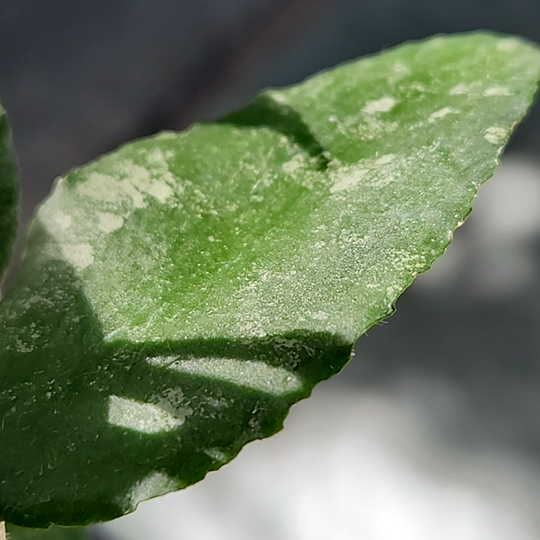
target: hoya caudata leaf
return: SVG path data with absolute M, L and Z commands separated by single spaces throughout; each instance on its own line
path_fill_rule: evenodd
M 18 193 L 16 177 L 17 173 L 14 154 L 13 153 L 11 143 L 11 135 L 6 113 L 0 105 L 0 280 L 9 261 L 11 252 L 12 243 L 16 235 L 17 223 L 17 195 Z
M 183 133 L 167 133 L 132 143 L 62 178 L 35 218 L 19 283 L 0 306 L 0 518 L 22 525 L 73 524 L 110 519 L 133 510 L 141 500 L 190 485 L 233 458 L 247 442 L 277 432 L 291 404 L 309 395 L 314 385 L 338 372 L 348 360 L 356 337 L 392 312 L 396 300 L 417 274 L 428 269 L 450 242 L 452 232 L 468 214 L 478 186 L 492 175 L 501 149 L 532 100 L 540 73 L 540 51 L 518 39 L 482 34 L 441 37 L 408 45 L 319 74 L 296 87 L 266 92 L 245 109 L 213 125 L 197 125 Z

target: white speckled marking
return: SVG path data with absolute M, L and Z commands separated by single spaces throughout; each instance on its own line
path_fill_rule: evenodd
M 85 182 L 78 184 L 76 189 L 80 194 L 100 201 L 114 203 L 120 202 L 126 198 L 126 191 L 122 182 L 111 176 L 96 172 L 92 172 L 88 177 Z
M 163 131 L 156 135 L 156 139 L 161 140 L 177 139 L 179 135 L 178 132 L 170 131 Z
M 398 103 L 395 99 L 389 96 L 385 96 L 379 99 L 371 101 L 366 104 L 362 110 L 365 114 L 374 114 L 384 112 L 388 112 Z
M 72 217 L 69 215 L 59 210 L 57 210 L 54 216 L 54 220 L 61 230 L 65 230 L 69 228 L 71 226 L 72 222 Z
M 24 354 L 24 353 L 28 353 L 33 351 L 35 347 L 27 345 L 22 341 L 20 339 L 16 339 L 16 345 L 17 351 Z
M 450 90 L 450 95 L 465 95 L 469 93 L 471 89 L 471 85 L 468 85 L 463 83 L 459 83 Z
M 501 144 L 505 139 L 507 135 L 507 132 L 505 128 L 494 126 L 487 128 L 484 138 L 490 143 L 493 144 Z
M 218 448 L 209 448 L 204 450 L 204 453 L 208 455 L 210 458 L 219 463 L 224 463 L 228 461 L 228 458 L 224 452 L 223 452 Z
M 79 271 L 83 270 L 89 266 L 94 262 L 94 255 L 92 245 L 85 243 L 79 244 L 64 244 L 60 246 L 63 257 L 75 267 Z
M 394 65 L 392 69 L 393 74 L 395 79 L 396 77 L 398 78 L 394 80 L 398 80 L 402 78 L 411 73 L 411 68 L 402 62 L 401 61 L 397 61 Z
M 369 172 L 368 169 L 360 168 L 352 168 L 350 169 L 340 170 L 333 175 L 334 185 L 330 188 L 330 192 L 334 193 L 355 187 L 366 175 Z
M 178 417 L 158 406 L 151 403 L 146 403 L 111 395 L 109 397 L 108 422 L 112 425 L 150 434 L 162 432 L 169 432 L 181 426 L 185 421 L 185 417 Z
M 483 94 L 485 97 L 496 96 L 510 96 L 514 94 L 507 88 L 505 87 L 495 86 L 486 89 Z
M 304 165 L 305 160 L 303 155 L 299 154 L 283 164 L 282 167 L 283 171 L 289 174 L 293 173 Z
M 500 40 L 497 46 L 498 49 L 506 52 L 510 52 L 514 50 L 519 46 L 519 42 L 514 39 L 511 38 Z
M 101 212 L 97 212 L 97 216 L 99 221 L 98 227 L 106 233 L 110 233 L 122 227 L 124 222 L 124 218 L 116 214 Z
M 122 164 L 125 172 L 128 176 L 133 186 L 143 193 L 145 193 L 153 197 L 163 204 L 167 199 L 173 195 L 173 189 L 166 183 L 164 181 L 153 178 L 149 170 L 141 166 L 126 161 Z
M 285 395 L 298 390 L 304 385 L 297 375 L 282 368 L 271 366 L 263 362 L 247 360 L 243 361 L 229 358 L 204 358 L 170 361 L 170 357 L 155 357 L 146 359 L 152 366 L 166 367 L 174 371 L 200 376 L 222 381 L 249 388 L 273 395 Z
M 178 481 L 162 472 L 153 471 L 140 481 L 134 484 L 131 488 L 128 495 L 129 503 L 128 509 L 132 509 L 141 502 L 150 498 L 163 495 L 169 492 L 183 487 Z
M 389 163 L 393 161 L 395 157 L 395 155 L 393 154 L 387 154 L 382 156 L 378 159 L 375 162 L 376 165 L 384 165 Z
M 445 107 L 441 109 L 432 113 L 428 118 L 428 123 L 432 123 L 439 119 L 443 118 L 450 114 L 456 113 L 459 111 L 457 111 L 451 107 Z

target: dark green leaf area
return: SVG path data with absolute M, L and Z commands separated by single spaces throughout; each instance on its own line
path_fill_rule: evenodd
M 134 509 L 139 501 L 190 485 L 233 458 L 247 442 L 278 432 L 291 404 L 309 395 L 314 385 L 338 372 L 345 365 L 357 336 L 391 313 L 401 292 L 445 250 L 455 229 L 467 215 L 479 185 L 492 175 L 502 146 L 532 100 L 540 73 L 540 52 L 519 40 L 482 34 L 441 38 L 410 45 L 338 68 L 285 91 L 268 91 L 246 108 L 213 125 L 197 125 L 183 133 L 168 133 L 132 143 L 60 179 L 32 223 L 20 281 L 0 306 L 0 519 L 26 526 L 73 525 L 114 518 Z
M 87 530 L 87 529 L 78 527 L 74 528 L 68 528 L 53 526 L 48 529 L 34 529 L 18 527 L 11 524 L 7 524 L 7 530 L 8 540 L 93 540 Z
M 11 143 L 11 135 L 6 113 L 0 105 L 0 280 L 9 262 L 12 244 L 16 234 L 17 226 L 17 202 L 18 198 L 17 175 L 17 169 L 14 155 Z
M 52 521 L 65 524 L 84 523 L 92 519 L 111 519 L 133 509 L 140 500 L 194 483 L 235 456 L 245 443 L 278 431 L 291 404 L 308 395 L 314 383 L 337 372 L 349 358 L 350 345 L 329 335 L 300 332 L 262 338 L 228 339 L 195 339 L 138 344 L 122 340 L 105 343 L 102 326 L 93 311 L 72 268 L 60 260 L 52 260 L 42 265 L 40 278 L 22 282 L 3 304 L 4 326 L 0 344 L 8 353 L 8 360 L 0 363 L 3 390 L 0 396 L 2 415 L 0 455 L 0 495 L 4 515 L 14 523 L 45 527 Z M 41 245 L 47 233 L 36 226 L 32 237 Z M 28 267 L 24 276 L 36 274 Z M 23 309 L 24 316 L 13 317 Z

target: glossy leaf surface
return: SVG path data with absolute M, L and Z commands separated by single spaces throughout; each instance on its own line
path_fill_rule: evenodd
M 11 144 L 11 136 L 7 116 L 3 108 L 0 105 L 0 281 L 3 273 L 9 262 L 12 244 L 16 234 L 17 226 L 17 196 L 18 192 L 17 183 L 17 170 L 14 156 Z
M 197 125 L 182 134 L 168 133 L 129 144 L 60 180 L 33 222 L 19 284 L 0 306 L 0 517 L 22 525 L 73 524 L 109 519 L 133 510 L 139 501 L 192 484 L 233 458 L 247 442 L 277 432 L 291 404 L 309 395 L 314 385 L 338 372 L 348 360 L 356 337 L 392 312 L 395 301 L 418 273 L 426 271 L 447 246 L 453 231 L 468 214 L 478 186 L 493 174 L 499 152 L 532 100 L 540 73 L 540 51 L 516 39 L 477 34 L 445 37 L 410 44 L 325 72 L 289 89 L 267 91 L 246 108 L 213 125 Z

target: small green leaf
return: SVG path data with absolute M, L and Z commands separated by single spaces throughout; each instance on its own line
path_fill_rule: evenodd
M 32 225 L 19 284 L 0 306 L 0 517 L 20 525 L 77 524 L 113 518 L 133 510 L 139 501 L 190 485 L 233 458 L 247 442 L 279 431 L 290 406 L 343 367 L 358 336 L 392 312 L 397 298 L 417 274 L 426 271 L 447 246 L 456 227 L 468 214 L 479 185 L 493 174 L 498 155 L 533 98 L 540 73 L 540 51 L 522 41 L 483 33 L 444 37 L 407 45 L 322 73 L 293 88 L 267 91 L 246 108 L 213 125 L 197 125 L 184 133 L 168 133 L 132 143 L 60 179 Z
M 3 273 L 9 262 L 12 244 L 16 234 L 17 226 L 17 197 L 18 193 L 17 184 L 17 170 L 14 156 L 11 144 L 11 135 L 7 117 L 4 110 L 0 105 L 0 281 Z

